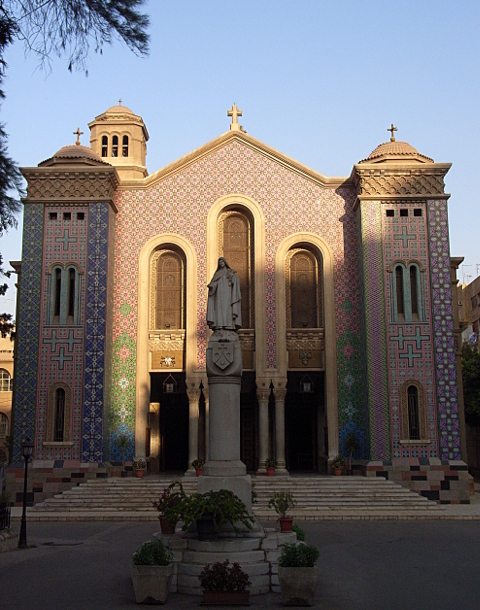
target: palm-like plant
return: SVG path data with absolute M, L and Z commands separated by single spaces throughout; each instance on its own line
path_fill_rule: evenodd
M 125 452 L 130 446 L 130 441 L 127 437 L 126 435 L 121 435 L 117 441 L 117 445 L 120 450 L 122 454 L 122 470 L 125 471 Z

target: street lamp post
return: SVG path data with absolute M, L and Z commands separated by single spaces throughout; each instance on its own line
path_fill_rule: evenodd
M 27 480 L 28 462 L 33 453 L 34 444 L 32 440 L 28 437 L 23 440 L 21 445 L 22 455 L 25 461 L 24 476 L 23 506 L 19 539 L 18 548 L 27 548 L 26 523 L 26 506 L 27 484 Z

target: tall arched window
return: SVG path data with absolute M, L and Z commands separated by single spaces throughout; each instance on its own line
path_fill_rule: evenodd
M 112 157 L 118 157 L 118 136 L 114 135 L 112 138 Z
M 4 413 L 0 413 L 0 436 L 7 436 L 9 433 L 9 422 L 8 417 Z
M 396 301 L 396 311 L 399 321 L 405 320 L 405 310 L 404 297 L 403 274 L 403 266 L 397 266 L 395 270 L 395 279 Z
M 57 388 L 55 392 L 55 409 L 54 432 L 54 442 L 64 442 L 65 411 L 65 390 L 62 388 Z
M 295 248 L 289 251 L 286 263 L 287 304 L 287 328 L 319 328 L 323 326 L 322 303 L 322 294 L 321 263 L 313 252 L 304 248 Z
M 64 269 L 58 265 L 54 267 L 50 275 L 50 301 L 49 324 L 78 324 L 78 304 L 79 286 L 78 271 L 75 265 L 71 265 Z
M 163 249 L 155 252 L 152 258 L 152 267 L 151 271 L 152 283 L 152 303 L 151 328 L 156 330 L 173 329 L 185 329 L 185 269 L 184 258 L 180 253 L 170 249 Z
M 221 215 L 219 221 L 219 255 L 224 256 L 231 268 L 235 270 L 240 280 L 242 300 L 242 326 L 246 329 L 254 327 L 254 292 L 252 284 L 253 254 L 253 220 L 241 211 L 235 210 L 228 210 Z
M 71 388 L 63 382 L 59 382 L 50 386 L 48 393 L 47 418 L 46 442 L 66 443 L 70 442 L 71 432 L 70 428 L 71 424 L 72 398 Z
M 415 386 L 408 386 L 408 416 L 409 438 L 411 440 L 420 440 L 419 412 L 418 390 Z
M 108 155 L 108 138 L 105 134 L 103 137 L 102 135 L 102 143 L 101 156 L 103 157 L 107 157 Z
M 425 405 L 425 392 L 421 382 L 410 380 L 404 383 L 401 388 L 402 433 L 403 440 L 427 440 L 426 418 Z
M 122 139 L 122 157 L 128 157 L 128 153 L 129 139 L 127 135 L 124 135 Z
M 0 392 L 12 391 L 11 381 L 11 377 L 9 372 L 5 369 L 1 368 L 3 369 L 0 369 Z

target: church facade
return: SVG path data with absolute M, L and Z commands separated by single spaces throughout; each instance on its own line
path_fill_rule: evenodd
M 151 472 L 192 471 L 192 460 L 208 456 L 209 387 L 204 364 L 209 331 L 206 322 L 207 284 L 223 256 L 241 281 L 242 354 L 241 431 L 242 458 L 251 472 L 263 471 L 267 457 L 277 458 L 277 475 L 295 471 L 327 472 L 329 459 L 345 452 L 345 442 L 353 433 L 359 444 L 355 457 L 364 459 L 373 474 L 413 462 L 448 467 L 464 456 L 463 404 L 458 389 L 458 331 L 456 327 L 444 178 L 451 164 L 435 162 L 393 136 L 353 167 L 350 177 L 328 178 L 249 136 L 238 123 L 239 110 L 232 106 L 230 131 L 149 176 L 145 161 L 149 135 L 142 118 L 121 104 L 107 110 L 90 123 L 90 146 L 68 145 L 36 167 L 21 169 L 28 183 L 24 214 L 23 248 L 19 286 L 16 384 L 14 393 L 15 459 L 20 462 L 20 443 L 27 435 L 35 439 L 34 469 L 62 469 L 78 476 L 122 458 L 118 440 L 124 435 L 130 442 L 125 459 L 147 456 Z

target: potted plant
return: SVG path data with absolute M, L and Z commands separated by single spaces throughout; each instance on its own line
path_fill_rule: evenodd
M 230 490 L 222 489 L 218 491 L 209 491 L 204 494 L 194 493 L 189 496 L 184 496 L 177 505 L 168 508 L 165 514 L 165 518 L 170 521 L 183 521 L 182 531 L 187 531 L 192 523 L 196 522 L 198 536 L 200 540 L 213 540 L 218 538 L 219 526 L 229 523 L 236 533 L 240 532 L 236 524 L 241 524 L 251 530 L 254 522 L 253 517 L 249 514 L 244 503 Z
M 342 470 L 344 470 L 346 465 L 345 459 L 341 456 L 336 456 L 332 461 L 330 465 L 333 470 L 335 475 L 339 477 L 342 473 Z
M 171 534 L 175 533 L 176 520 L 171 521 L 172 517 L 174 520 L 176 516 L 175 508 L 185 496 L 182 484 L 177 481 L 175 481 L 165 488 L 157 501 L 153 502 L 153 506 L 158 510 L 162 534 Z M 180 487 L 178 491 L 174 490 L 176 486 Z
M 354 453 L 360 453 L 361 449 L 360 443 L 357 436 L 354 432 L 350 432 L 347 436 L 345 440 L 344 447 L 346 451 L 347 451 L 349 455 L 348 460 L 348 473 L 352 476 L 352 458 Z
M 194 460 L 193 459 L 192 466 L 196 472 L 196 476 L 198 477 L 203 475 L 203 467 L 205 463 L 203 459 L 199 458 L 198 458 Z
M 138 478 L 142 478 L 145 474 L 147 467 L 147 463 L 145 458 L 136 458 L 133 462 L 132 466 L 136 477 Z
M 276 459 L 274 457 L 270 457 L 265 460 L 265 465 L 268 477 L 269 476 L 274 476 L 275 470 L 277 463 Z
M 120 450 L 122 454 L 122 469 L 121 474 L 122 478 L 127 476 L 127 472 L 125 470 L 125 451 L 127 451 L 130 446 L 130 440 L 125 436 L 127 435 L 122 435 L 118 438 L 117 445 Z
M 282 547 L 278 570 L 283 605 L 312 605 L 314 597 L 315 588 L 317 580 L 317 571 L 315 564 L 319 556 L 319 552 L 316 547 L 307 545 L 303 543 L 297 544 L 286 544 Z
M 132 578 L 135 594 L 136 603 L 158 603 L 163 604 L 166 602 L 170 588 L 174 570 L 173 557 L 173 552 L 165 548 L 161 540 L 147 541 L 140 547 L 136 551 L 133 556 Z
M 200 581 L 201 586 L 204 590 L 204 605 L 248 605 L 250 592 L 245 588 L 251 584 L 247 574 L 241 568 L 237 561 L 230 565 L 228 560 L 206 565 L 198 577 Z
M 292 524 L 293 518 L 287 516 L 286 514 L 289 509 L 294 507 L 297 503 L 293 496 L 290 492 L 275 492 L 269 501 L 268 507 L 274 509 L 279 516 L 280 528 L 281 532 L 288 532 L 292 531 Z

